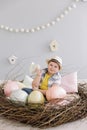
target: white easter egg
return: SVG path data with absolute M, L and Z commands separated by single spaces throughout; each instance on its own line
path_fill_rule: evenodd
M 16 90 L 11 93 L 10 98 L 12 100 L 17 102 L 17 101 L 21 102 L 26 103 L 28 95 L 26 92 L 20 89 L 18 90 Z
M 36 91 L 32 91 L 28 97 L 28 103 L 42 103 L 40 104 L 44 103 L 45 99 L 43 95 L 40 91 L 34 90 Z

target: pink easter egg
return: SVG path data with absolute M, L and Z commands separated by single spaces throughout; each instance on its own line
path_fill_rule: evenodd
M 53 99 L 60 98 L 64 98 L 66 96 L 66 92 L 62 87 L 58 86 L 54 86 L 50 88 L 46 91 L 46 97 L 48 101 Z
M 4 92 L 7 97 L 9 97 L 11 93 L 12 92 L 18 89 L 19 89 L 18 85 L 16 81 L 13 81 L 9 80 L 4 86 Z

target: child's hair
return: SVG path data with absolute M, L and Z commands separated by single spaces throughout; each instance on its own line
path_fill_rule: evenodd
M 63 69 L 62 68 L 62 59 L 60 57 L 56 56 L 54 57 L 47 60 L 48 65 L 51 61 L 57 63 L 59 67 L 59 70 Z
M 61 66 L 59 62 L 55 59 L 52 59 L 48 61 L 48 65 L 50 62 L 54 62 L 58 64 L 59 68 L 60 71 L 61 67 Z

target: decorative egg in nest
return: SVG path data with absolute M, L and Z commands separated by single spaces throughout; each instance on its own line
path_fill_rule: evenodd
M 54 99 L 60 98 L 64 98 L 66 96 L 66 92 L 62 87 L 56 86 L 54 86 L 50 88 L 46 91 L 46 97 L 48 101 Z
M 10 95 L 10 100 L 17 102 L 21 102 L 26 103 L 27 102 L 28 94 L 24 91 L 20 89 L 18 90 L 13 91 Z
M 45 100 L 44 95 L 39 91 L 36 90 L 32 91 L 28 97 L 28 103 L 42 103 L 40 104 L 44 103 Z
M 4 92 L 7 97 L 9 97 L 12 92 L 18 89 L 19 89 L 17 82 L 15 81 L 8 80 L 5 84 L 4 87 Z

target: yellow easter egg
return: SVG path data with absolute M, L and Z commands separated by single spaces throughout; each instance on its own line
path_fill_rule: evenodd
M 34 90 L 36 91 L 32 91 L 28 97 L 28 103 L 42 103 L 40 104 L 44 103 L 45 99 L 43 95 L 40 91 Z

